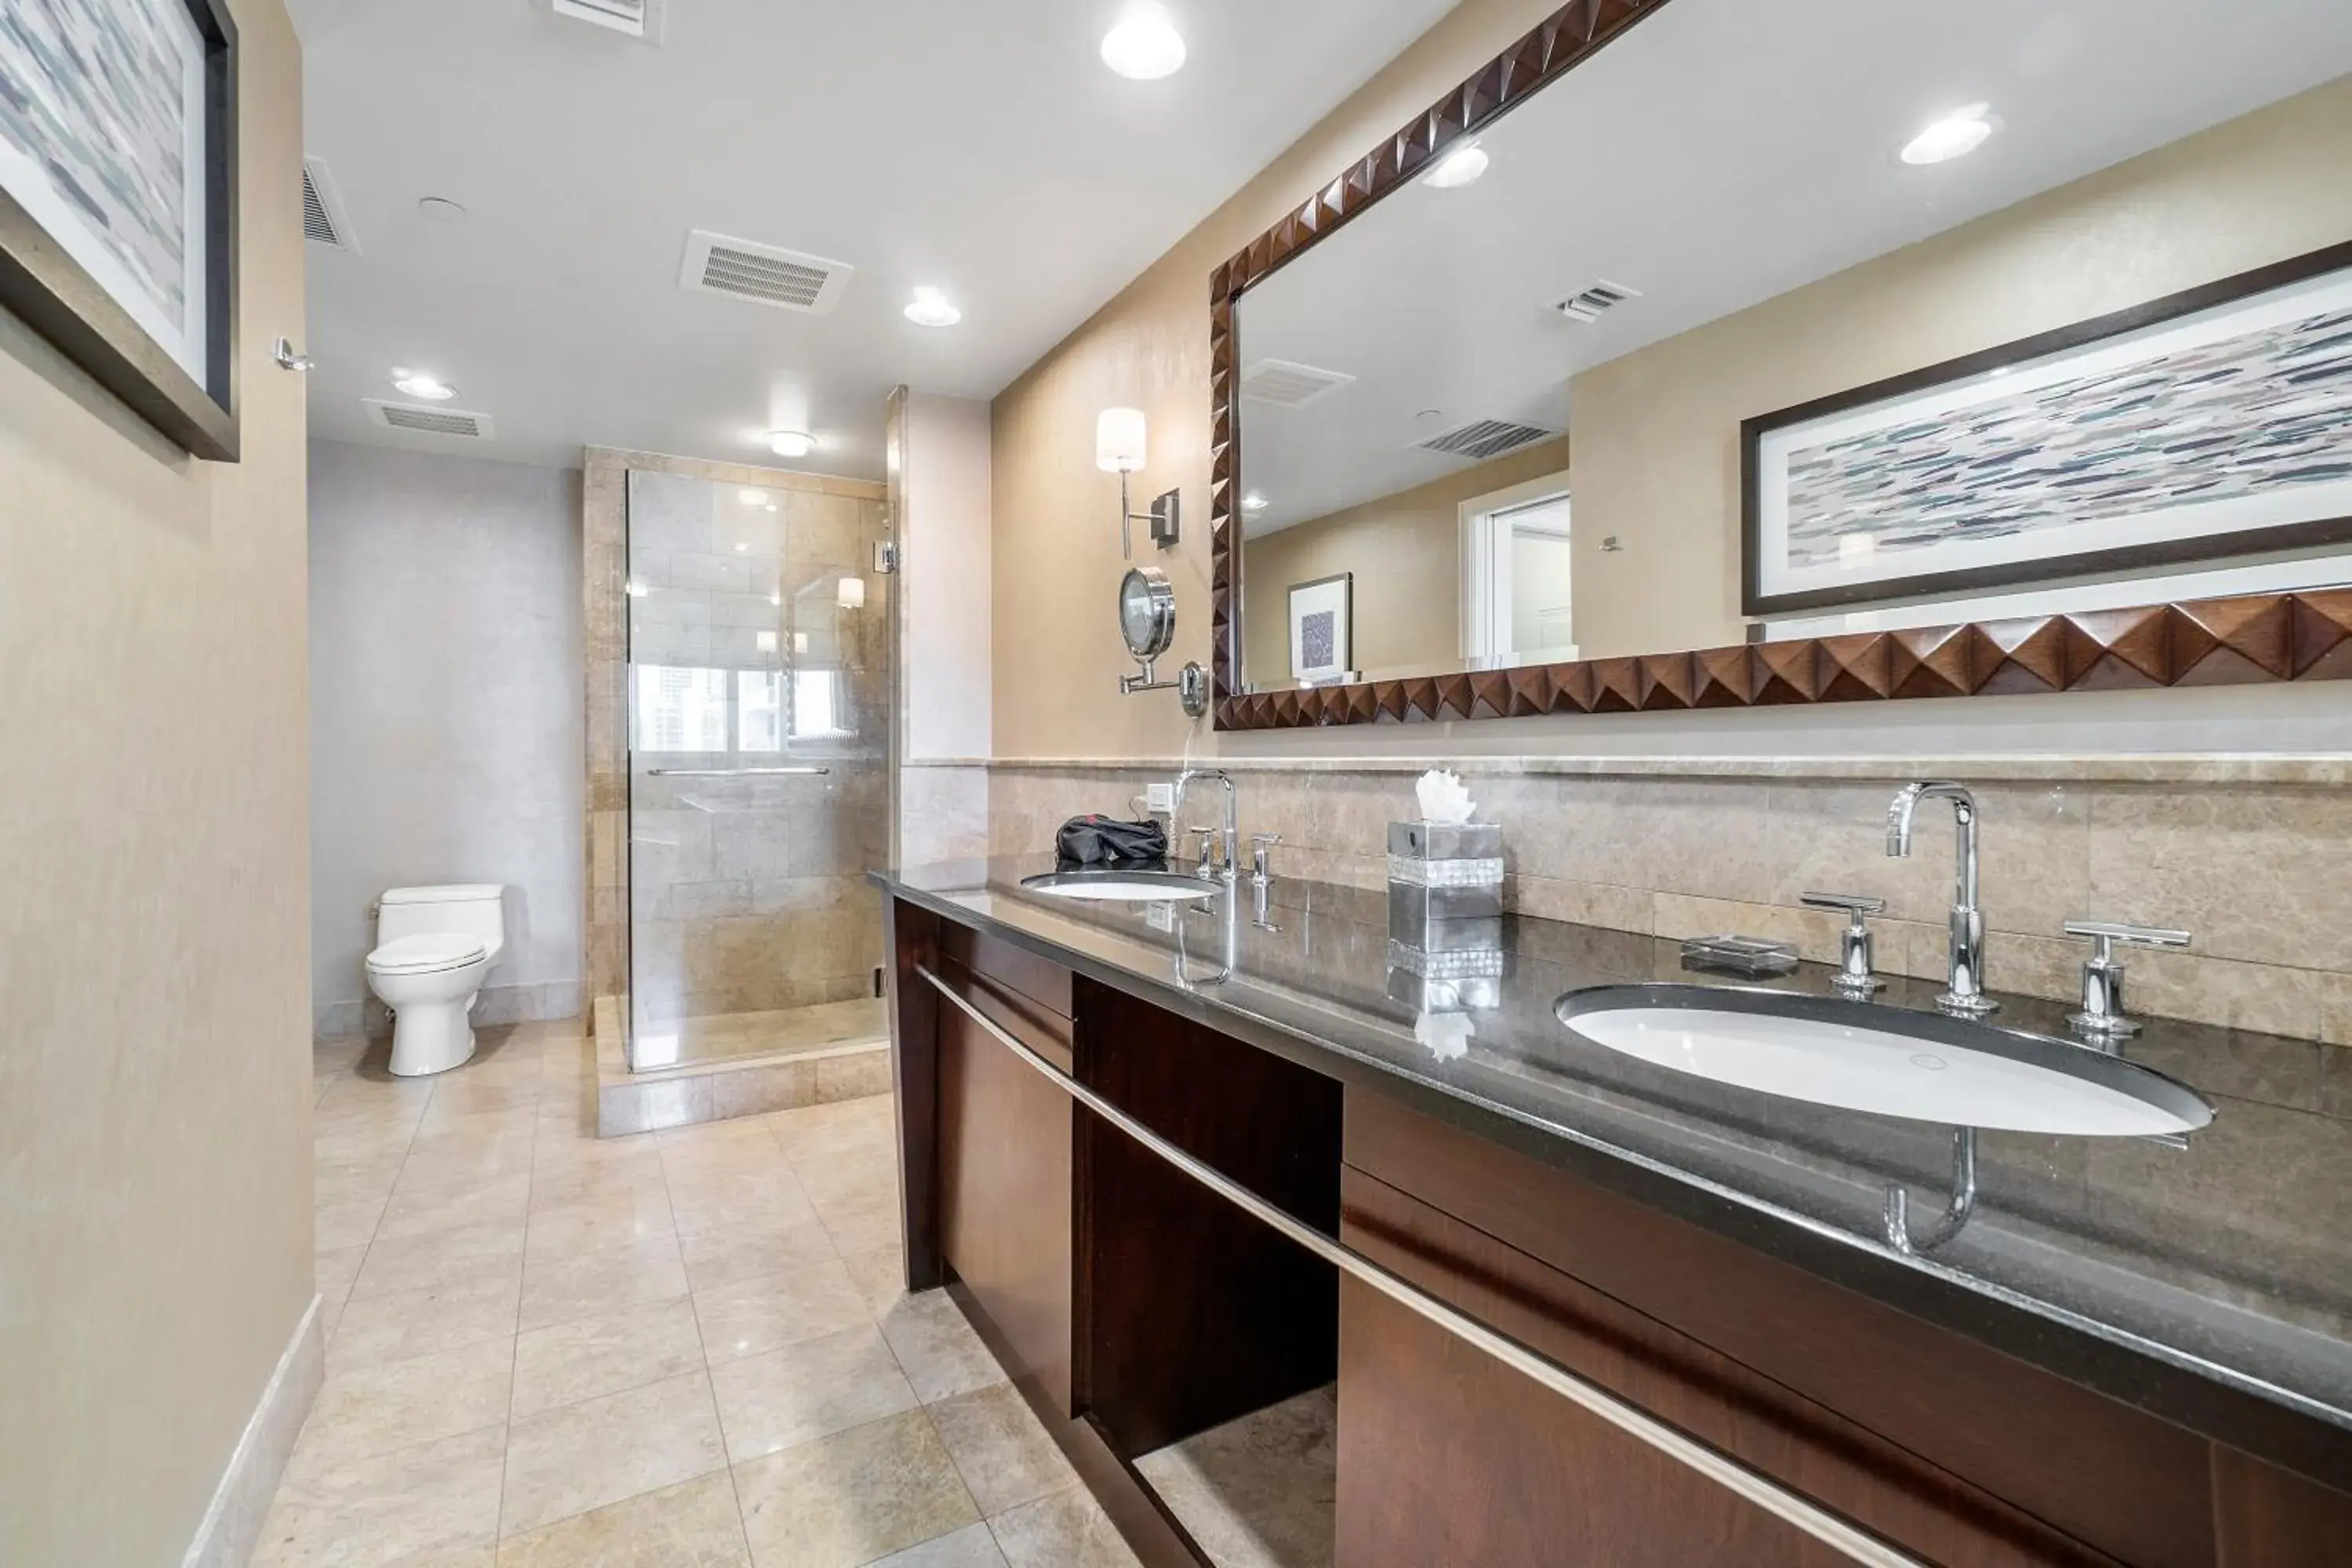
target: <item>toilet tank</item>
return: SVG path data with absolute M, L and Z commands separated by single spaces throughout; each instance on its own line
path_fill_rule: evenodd
M 479 939 L 494 961 L 503 946 L 503 886 L 495 884 L 464 884 L 391 889 L 380 900 L 377 937 L 379 946 L 404 936 L 430 934 L 463 934 Z

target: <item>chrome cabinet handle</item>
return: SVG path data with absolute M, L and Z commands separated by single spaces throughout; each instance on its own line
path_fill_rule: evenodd
M 1873 939 L 1867 924 L 1867 917 L 1883 912 L 1886 906 L 1884 898 L 1807 891 L 1801 895 L 1801 902 L 1811 908 L 1843 910 L 1849 914 L 1849 924 L 1842 934 L 1840 972 L 1832 984 L 1843 994 L 1865 998 L 1885 987 L 1885 982 L 1875 977 L 1872 955 Z
M 982 1030 L 1076 1101 L 1189 1178 L 1356 1279 L 1594 1415 L 1852 1559 L 1875 1568 L 1929 1568 L 1927 1564 L 1779 1483 L 1462 1312 L 1329 1237 L 1306 1225 L 1168 1141 L 1055 1066 L 982 1014 L 925 964 L 914 971 Z
M 2183 950 L 2191 944 L 2192 933 L 2182 930 L 2146 927 L 2119 922 L 2069 920 L 2061 928 L 2066 935 L 2091 940 L 2093 952 L 2081 969 L 2081 1009 L 2069 1016 L 2069 1025 L 2096 1043 L 2106 1045 L 2137 1035 L 2143 1026 L 2126 1015 L 2124 1004 L 2125 964 L 2114 956 L 2116 944 Z
M 715 769 L 650 768 L 646 771 L 648 777 L 731 777 L 735 776 L 818 775 L 829 774 L 829 768 L 813 766 L 775 766 Z

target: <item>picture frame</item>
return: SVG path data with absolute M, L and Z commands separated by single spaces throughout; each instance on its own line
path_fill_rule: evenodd
M 11 0 L 0 28 L 0 303 L 164 436 L 199 458 L 238 459 L 236 33 L 226 0 Z M 92 59 L 114 68 L 101 72 L 83 68 Z
M 1306 687 L 1352 678 L 1352 573 L 1349 572 L 1290 585 L 1287 597 L 1291 673 L 1295 681 Z
M 2352 242 L 1742 422 L 1742 611 L 1748 616 L 1924 597 L 2352 542 Z

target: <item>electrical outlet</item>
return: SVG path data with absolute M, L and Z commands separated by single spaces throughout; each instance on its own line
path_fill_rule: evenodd
M 1156 813 L 1172 813 L 1174 803 L 1174 787 L 1171 782 L 1149 783 L 1146 787 L 1145 795 L 1147 810 Z

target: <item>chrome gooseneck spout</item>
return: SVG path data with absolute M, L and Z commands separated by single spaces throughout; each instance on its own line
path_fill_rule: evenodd
M 1171 793 L 1171 825 L 1181 822 L 1188 788 L 1195 780 L 1213 780 L 1222 784 L 1223 795 L 1223 816 L 1221 833 L 1222 864 L 1213 874 L 1223 881 L 1233 882 L 1238 875 L 1239 831 L 1237 807 L 1237 785 L 1230 774 L 1220 769 L 1187 769 L 1179 773 Z
M 1948 990 L 1937 999 L 1941 1009 L 1960 1016 L 1979 1016 L 1994 1012 L 1999 1005 L 1984 994 L 1984 928 L 1979 891 L 1979 847 L 1977 806 L 1970 790 L 1960 784 L 1940 781 L 1924 781 L 1906 786 L 1889 807 L 1885 852 L 1891 857 L 1905 858 L 1911 854 L 1913 816 L 1921 799 L 1948 798 L 1954 806 L 1957 827 L 1957 860 L 1954 900 L 1949 916 L 1949 959 Z

